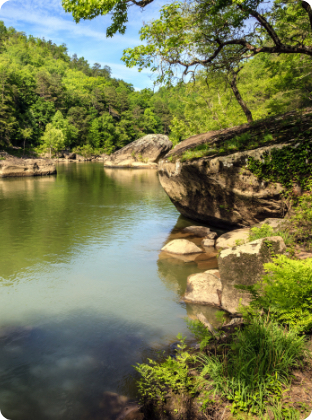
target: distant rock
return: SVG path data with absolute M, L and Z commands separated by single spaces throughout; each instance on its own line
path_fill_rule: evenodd
M 240 300 L 245 305 L 249 303 L 250 299 L 248 293 L 244 291 L 235 288 L 236 285 L 240 285 L 249 286 L 254 284 L 261 280 L 265 272 L 263 264 L 272 260 L 272 255 L 281 254 L 286 253 L 286 247 L 282 238 L 278 236 L 272 236 L 274 237 L 264 238 L 239 246 L 221 251 L 218 258 L 218 263 L 222 284 L 222 304 L 224 309 L 232 313 L 236 313 Z
M 206 227 L 200 226 L 190 226 L 185 228 L 181 231 L 184 233 L 189 233 L 199 237 L 206 237 L 209 233 L 210 235 L 210 229 Z
M 56 167 L 54 163 L 50 160 L 42 159 L 22 159 L 15 158 L 11 159 L 5 160 L 0 160 L 0 178 L 9 177 L 20 177 L 39 176 L 55 174 L 56 172 Z
M 209 304 L 209 305 L 221 307 L 221 298 L 222 284 L 220 278 L 217 274 L 217 270 L 209 270 L 203 273 L 193 274 L 187 278 L 187 285 L 186 292 L 183 299 L 186 302 L 201 304 Z
M 196 254 L 205 252 L 201 249 L 202 248 L 197 247 L 194 243 L 185 239 L 175 239 L 170 242 L 164 246 L 161 250 L 169 253 L 176 254 Z
M 157 168 L 158 161 L 172 148 L 172 142 L 170 141 L 168 136 L 160 134 L 149 134 L 129 144 L 112 154 L 104 160 L 104 166 L 111 167 L 130 167 L 137 168 L 146 167 Z
M 64 158 L 67 160 L 75 160 L 76 158 L 76 153 L 68 152 L 64 152 Z

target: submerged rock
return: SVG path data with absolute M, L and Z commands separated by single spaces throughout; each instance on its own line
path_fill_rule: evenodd
M 50 160 L 42 159 L 20 159 L 16 158 L 14 159 L 0 161 L 0 178 L 9 177 L 20 177 L 39 176 L 55 174 L 56 172 L 56 167 L 54 163 Z
M 165 251 L 169 253 L 176 254 L 196 254 L 205 252 L 201 249 L 202 248 L 197 247 L 194 243 L 185 239 L 176 239 L 171 241 L 162 248 L 161 251 Z
M 137 168 L 146 167 L 157 168 L 157 163 L 172 147 L 172 142 L 170 141 L 168 136 L 160 134 L 149 134 L 131 143 L 114 153 L 104 160 L 104 166 L 111 167 L 130 167 Z
M 190 233 L 196 236 L 203 237 L 205 237 L 211 233 L 209 228 L 201 226 L 190 226 L 185 228 L 181 231 L 184 233 Z

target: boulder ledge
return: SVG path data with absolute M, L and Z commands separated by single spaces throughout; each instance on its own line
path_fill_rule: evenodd
M 172 142 L 170 141 L 168 136 L 160 134 L 149 134 L 125 146 L 105 159 L 104 166 L 111 167 L 125 167 L 140 168 L 145 167 L 158 168 L 158 161 L 172 149 Z
M 44 159 L 22 159 L 14 158 L 16 159 L 11 159 L 0 161 L 0 178 L 9 177 L 21 177 L 38 176 L 51 175 L 56 173 L 56 167 L 54 163 L 50 160 Z

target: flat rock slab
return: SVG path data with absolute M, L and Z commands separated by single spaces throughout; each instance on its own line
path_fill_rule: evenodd
M 9 177 L 18 177 L 41 176 L 55 174 L 56 172 L 56 167 L 54 163 L 50 160 L 42 159 L 14 159 L 10 160 L 0 161 L 0 178 Z
M 222 281 L 222 304 L 224 309 L 232 313 L 237 313 L 240 300 L 243 305 L 247 305 L 250 301 L 249 294 L 246 292 L 235 288 L 236 285 L 250 286 L 260 281 L 265 273 L 263 264 L 272 260 L 272 255 L 278 254 L 282 254 L 286 252 L 286 247 L 282 238 L 277 236 L 264 238 L 239 246 L 229 249 L 225 249 L 219 254 L 218 263 L 220 274 Z
M 222 235 L 217 239 L 216 244 L 216 249 L 219 250 L 226 249 L 241 245 L 249 241 L 250 228 L 244 228 L 240 229 L 237 229 L 226 233 Z
M 188 233 L 201 237 L 205 237 L 211 233 L 209 228 L 201 226 L 190 226 L 185 228 L 181 231 L 184 233 Z
M 161 250 L 169 253 L 176 254 L 196 254 L 205 252 L 201 249 L 202 248 L 197 247 L 194 243 L 185 239 L 177 239 L 171 241 L 162 248 Z
M 216 270 L 210 270 L 203 273 L 193 274 L 187 278 L 187 285 L 186 292 L 183 298 L 184 301 L 193 303 L 202 304 L 206 304 L 214 306 L 221 306 L 220 296 L 222 288 L 222 284 L 220 279 L 217 275 L 213 274 Z

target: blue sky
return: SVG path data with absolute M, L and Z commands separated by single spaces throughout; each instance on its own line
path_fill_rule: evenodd
M 34 36 L 51 40 L 57 44 L 66 43 L 70 56 L 74 53 L 87 59 L 90 64 L 97 62 L 103 65 L 110 65 L 113 77 L 120 78 L 132 84 L 137 89 L 142 89 L 153 85 L 150 72 L 146 71 L 139 73 L 136 68 L 128 69 L 120 59 L 123 49 L 136 46 L 140 44 L 138 32 L 143 23 L 158 17 L 160 7 L 166 2 L 162 0 L 156 0 L 143 11 L 136 7 L 131 7 L 126 35 L 117 34 L 112 38 L 105 38 L 106 29 L 110 22 L 109 16 L 101 16 L 89 21 L 81 21 L 78 25 L 74 22 L 72 16 L 64 11 L 61 5 L 61 0 L 10 0 L 2 5 L 0 12 L 0 18 L 7 27 L 12 26 L 17 30 Z

